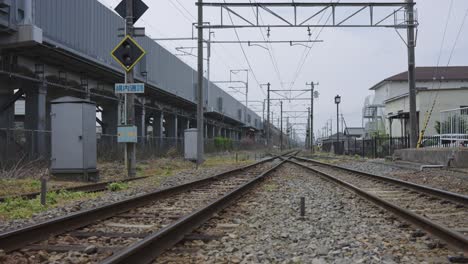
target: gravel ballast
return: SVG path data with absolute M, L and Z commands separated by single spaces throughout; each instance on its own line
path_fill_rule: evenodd
M 122 191 L 112 192 L 108 191 L 104 192 L 98 197 L 94 199 L 84 199 L 80 201 L 72 202 L 61 205 L 36 214 L 31 218 L 6 221 L 0 223 L 0 232 L 17 229 L 29 225 L 37 223 L 57 217 L 62 216 L 82 210 L 91 209 L 96 207 L 123 200 L 132 197 L 157 190 L 178 185 L 184 183 L 204 178 L 210 177 L 216 174 L 239 167 L 239 166 L 234 165 L 217 166 L 219 167 L 186 170 L 176 173 L 172 176 L 165 178 L 160 183 L 159 180 L 153 177 L 129 183 L 129 188 Z
M 425 233 L 398 220 L 390 214 L 344 189 L 320 178 L 303 169 L 291 164 L 287 164 L 276 172 L 270 178 L 194 232 L 208 239 L 184 241 L 163 255 L 156 263 L 338 263 L 448 263 L 448 256 L 455 256 L 459 254 L 447 249 L 443 243 L 426 235 Z M 300 197 L 306 197 L 306 218 L 299 217 L 299 205 Z
M 468 175 L 460 172 L 437 168 L 431 169 L 425 169 L 421 171 L 399 167 L 390 162 L 386 163 L 378 163 L 371 161 L 358 161 L 344 160 L 340 162 L 334 162 L 334 164 L 348 168 L 379 175 L 391 177 L 402 180 L 448 191 L 468 195 Z

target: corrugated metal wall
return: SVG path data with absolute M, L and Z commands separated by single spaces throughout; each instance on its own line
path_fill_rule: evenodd
M 96 0 L 40 0 L 35 2 L 34 18 L 35 24 L 44 31 L 44 39 L 69 50 L 115 69 L 120 70 L 119 66 L 111 57 L 109 53 L 119 41 L 118 34 L 118 29 L 124 26 L 123 19 Z M 147 37 L 136 39 L 147 51 L 146 68 L 148 75 L 148 82 L 164 90 L 191 101 L 195 103 L 194 84 L 196 80 L 196 72 L 178 58 Z M 243 109 L 242 104 L 214 84 L 210 85 L 209 108 L 217 109 L 217 97 L 223 97 L 225 115 L 238 120 L 238 109 Z M 254 125 L 254 118 L 261 119 L 253 111 L 249 111 L 252 121 L 250 125 Z M 136 66 L 136 75 L 141 78 L 140 66 Z

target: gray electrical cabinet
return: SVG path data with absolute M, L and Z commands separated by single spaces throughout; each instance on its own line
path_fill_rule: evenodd
M 95 103 L 84 99 L 67 96 L 51 101 L 51 154 L 52 158 L 51 163 L 51 173 L 60 178 L 78 179 L 88 181 L 93 181 L 98 180 L 96 138 L 96 108 Z
M 186 160 L 195 161 L 197 160 L 197 139 L 198 129 L 193 128 L 195 129 L 186 129 L 184 132 L 184 156 Z

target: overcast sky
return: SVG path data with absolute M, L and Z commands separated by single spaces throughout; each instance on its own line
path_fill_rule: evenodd
M 250 100 L 260 101 L 266 97 L 265 88 L 260 88 L 258 84 L 270 82 L 273 89 L 304 89 L 306 82 L 314 81 L 321 84 L 315 88 L 321 93 L 315 104 L 315 132 L 323 127 L 328 120 L 336 116 L 335 95 L 340 94 L 342 98 L 341 110 L 348 126 L 361 126 L 361 114 L 365 97 L 372 94 L 368 89 L 382 79 L 407 70 L 407 48 L 393 28 L 326 28 L 322 30 L 312 28 L 312 39 L 317 38 L 325 42 L 314 44 L 311 49 L 301 46 L 291 46 L 287 44 L 274 44 L 265 48 L 253 46 L 243 45 L 248 62 L 245 58 L 239 44 L 213 44 L 211 80 L 229 80 L 229 69 L 249 69 L 249 63 L 252 70 L 249 76 L 250 89 L 249 96 Z M 463 19 L 468 9 L 468 0 L 418 0 L 416 5 L 419 23 L 416 57 L 417 66 L 436 66 L 440 55 L 439 66 L 447 66 L 450 51 L 455 43 L 458 30 L 462 30 L 449 65 L 468 65 L 468 21 L 461 27 Z M 188 37 L 192 34 L 192 23 L 196 21 L 196 13 L 195 0 L 146 0 L 149 10 L 136 25 L 146 27 L 147 34 L 153 38 Z M 289 28 L 285 29 L 271 28 L 269 40 L 304 40 L 309 38 L 307 28 Z M 237 29 L 240 40 L 262 40 L 267 37 L 266 29 Z M 173 53 L 177 53 L 175 47 L 197 45 L 194 41 L 168 41 L 159 43 Z M 234 30 L 230 29 L 215 30 L 214 40 L 237 40 Z M 284 110 L 307 110 L 306 101 L 284 101 Z M 219 9 L 207 9 L 205 22 L 219 23 Z M 370 18 L 367 12 L 348 22 L 362 23 Z M 310 8 L 298 10 L 298 17 L 305 18 L 315 10 Z M 113 9 L 121 0 L 98 0 Z M 196 57 L 182 56 L 183 60 L 193 67 L 196 67 Z M 274 17 L 263 12 L 261 18 L 265 24 L 273 23 Z M 292 9 L 273 9 L 286 17 L 291 19 Z M 343 18 L 357 10 L 349 8 L 338 14 Z M 252 17 L 253 10 L 246 9 L 238 11 L 247 17 Z M 290 117 L 292 122 L 304 123 L 307 119 Z M 376 11 L 376 17 L 391 13 L 390 9 L 380 12 Z M 275 119 L 280 107 L 274 106 Z M 442 41 L 446 24 L 447 28 L 444 44 Z M 261 111 L 261 105 L 256 103 L 255 109 Z M 225 13 L 225 23 L 231 22 Z M 326 20 L 329 13 L 325 13 L 322 21 Z M 406 37 L 406 32 L 401 30 L 402 37 Z M 232 94 L 241 100 L 241 95 Z M 240 21 L 233 17 L 234 23 Z M 271 2 L 289 2 L 273 0 Z M 274 99 L 281 95 L 272 95 Z M 239 75 L 240 80 L 246 78 Z M 289 96 L 297 96 L 297 92 Z M 296 127 L 303 128 L 304 124 Z M 385 2 L 379 0 L 372 2 Z M 231 90 L 226 86 L 226 91 Z M 223 2 L 217 0 L 211 2 Z

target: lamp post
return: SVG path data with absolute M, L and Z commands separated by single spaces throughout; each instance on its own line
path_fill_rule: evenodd
M 337 145 L 335 145 L 339 148 L 340 143 L 339 142 L 339 105 L 341 102 L 341 96 L 337 95 L 335 97 L 335 103 L 337 107 Z M 336 150 L 336 153 L 340 152 L 338 151 L 340 150 Z

